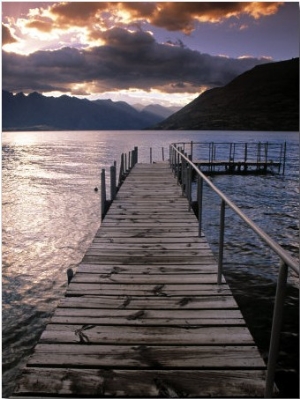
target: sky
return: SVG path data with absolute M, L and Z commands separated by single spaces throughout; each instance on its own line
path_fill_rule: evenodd
M 131 104 L 144 104 L 156 103 L 166 106 L 184 106 L 206 90 L 218 86 L 223 86 L 238 75 L 260 63 L 285 60 L 299 56 L 299 2 L 98 2 L 2 2 L 2 88 L 15 93 L 22 92 L 26 94 L 36 91 L 49 96 L 69 95 L 92 100 L 109 98 L 115 101 L 125 101 Z

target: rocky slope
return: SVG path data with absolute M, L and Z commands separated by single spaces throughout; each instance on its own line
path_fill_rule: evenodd
M 223 87 L 215 88 L 205 92 L 185 107 L 162 122 L 152 127 L 152 129 L 175 130 L 248 130 L 271 131 L 299 131 L 299 58 L 291 60 L 260 65 L 242 74 Z

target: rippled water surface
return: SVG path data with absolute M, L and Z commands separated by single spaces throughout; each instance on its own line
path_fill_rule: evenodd
M 100 225 L 100 191 L 95 192 L 94 187 L 100 187 L 100 173 L 102 168 L 108 169 L 115 159 L 118 167 L 121 153 L 131 151 L 135 145 L 139 147 L 139 162 L 149 162 L 149 147 L 153 148 L 153 161 L 161 160 L 163 147 L 167 159 L 169 143 L 181 141 L 248 142 L 266 141 L 280 143 L 287 141 L 287 162 L 284 176 L 212 176 L 213 182 L 223 191 L 253 220 L 295 257 L 299 255 L 299 139 L 297 133 L 187 132 L 45 132 L 4 133 L 2 137 L 2 261 L 2 284 L 3 398 L 11 394 L 21 368 L 25 363 L 58 302 L 65 292 L 67 283 L 66 270 L 70 267 L 76 269 Z M 247 227 L 228 211 L 226 217 L 224 273 L 233 291 L 263 356 L 267 356 L 273 299 L 278 268 L 278 260 Z M 299 350 L 298 341 L 298 278 L 290 274 L 289 280 L 281 347 L 278 365 L 277 382 L 281 390 L 281 396 L 297 398 L 298 354 Z M 204 194 L 204 229 L 213 250 L 217 251 L 218 236 L 219 200 L 206 188 Z

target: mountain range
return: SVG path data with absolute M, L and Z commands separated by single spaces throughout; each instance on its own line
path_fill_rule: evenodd
M 86 99 L 80 99 L 64 95 L 59 97 L 48 97 L 36 92 L 25 95 L 21 93 L 14 95 L 12 93 L 2 90 L 2 129 L 8 131 L 27 130 L 138 130 L 143 129 L 159 122 L 174 113 L 174 109 L 171 109 L 157 105 L 147 106 L 138 110 L 125 102 L 114 102 L 110 100 L 100 100 L 90 101 Z
M 144 107 L 139 104 L 132 106 L 123 101 L 100 100 L 92 101 L 64 95 L 57 98 L 44 96 L 36 92 L 26 95 L 22 93 L 14 94 L 7 91 L 2 91 L 2 129 L 7 131 L 20 130 L 139 130 L 143 129 L 164 130 L 249 130 L 272 131 L 299 131 L 299 58 L 259 65 L 240 75 L 224 86 L 207 90 L 193 101 L 181 109 L 175 108 L 167 108 L 157 104 Z
M 173 130 L 238 130 L 279 131 L 299 131 L 299 58 L 259 65 L 235 78 L 225 86 L 211 89 L 206 91 L 186 106 L 162 122 L 152 127 L 152 129 Z

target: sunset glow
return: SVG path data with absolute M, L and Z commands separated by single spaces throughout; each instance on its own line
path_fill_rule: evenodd
M 90 98 L 123 98 L 130 102 L 140 101 L 149 103 L 157 101 L 168 104 L 185 105 L 205 89 L 226 84 L 237 75 L 261 63 L 286 59 L 298 56 L 299 24 L 297 3 L 269 2 L 79 2 L 2 2 L 3 82 L 3 89 L 16 93 L 22 91 L 26 93 L 37 91 L 45 95 L 60 95 L 65 94 Z

